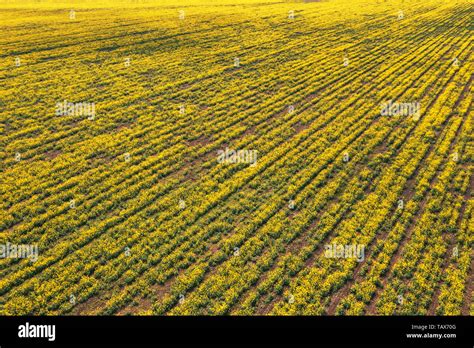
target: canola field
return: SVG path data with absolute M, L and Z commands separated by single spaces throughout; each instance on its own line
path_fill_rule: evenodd
M 2 0 L 0 4 L 0 315 L 471 315 L 473 311 L 474 150 L 472 102 L 473 2 L 468 0 L 343 0 L 309 1 L 257 0 L 32 1 Z

